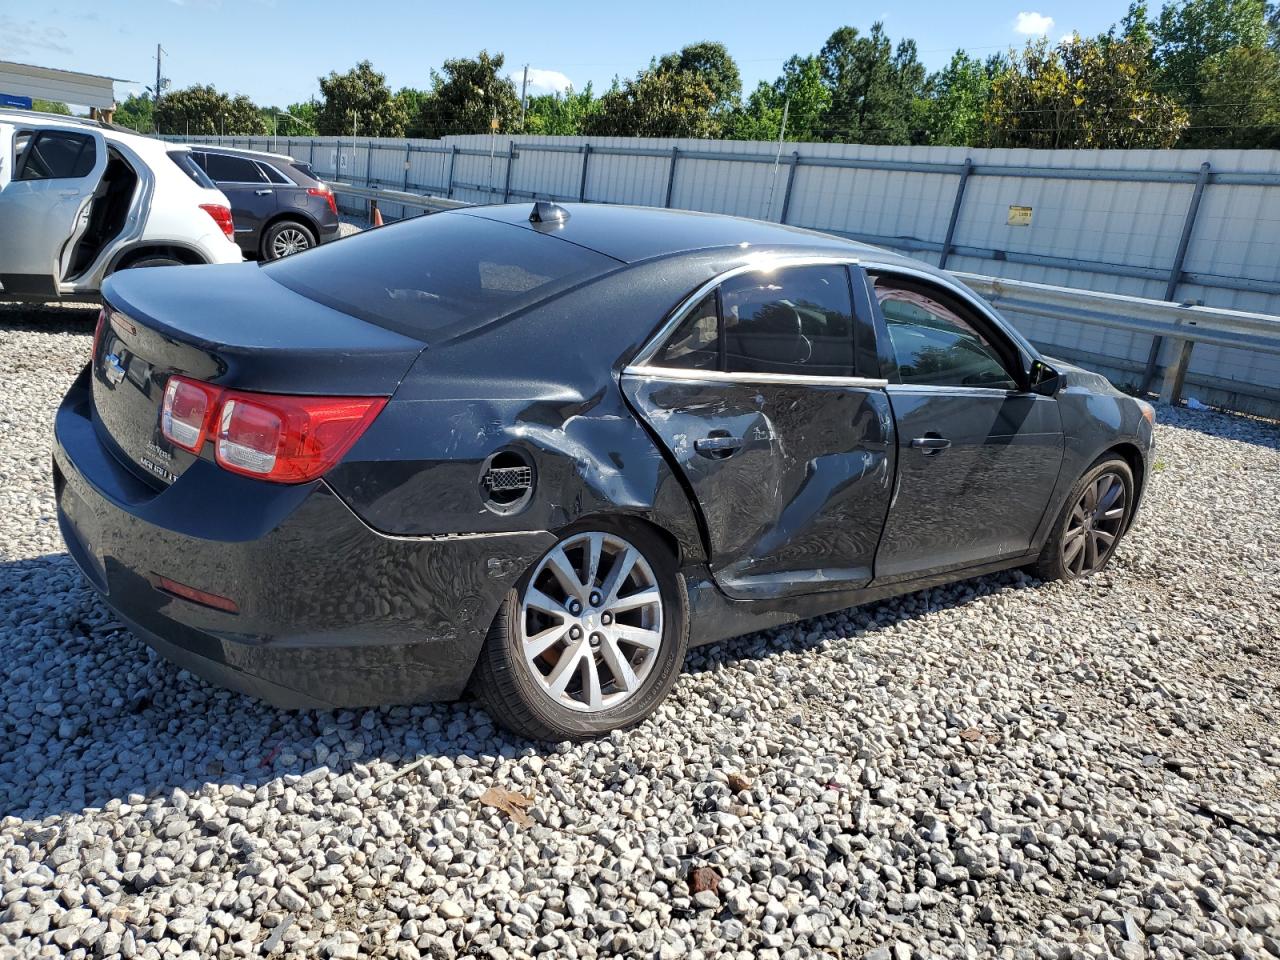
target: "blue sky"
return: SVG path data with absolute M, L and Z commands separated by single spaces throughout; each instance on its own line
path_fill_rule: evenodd
M 470 3 L 302 0 L 51 0 L 48 6 L 0 3 L 0 59 L 99 73 L 138 81 L 116 87 L 120 98 L 154 79 L 154 45 L 160 41 L 167 52 L 165 72 L 179 88 L 201 82 L 269 104 L 286 105 L 317 93 L 316 77 L 368 57 L 393 86 L 427 86 L 430 69 L 448 57 L 473 55 L 480 49 L 505 52 L 511 73 L 529 63 L 535 93 L 565 85 L 607 87 L 614 76 L 635 74 L 654 56 L 703 38 L 723 41 L 738 61 L 747 91 L 761 79 L 772 80 L 790 54 L 816 52 L 833 29 L 846 23 L 864 29 L 879 18 L 893 38 L 915 37 L 925 63 L 933 69 L 944 64 L 958 46 L 982 56 L 1046 33 L 1054 40 L 1074 30 L 1087 34 L 1102 31 L 1124 14 L 1127 0 L 980 0 L 976 3 L 947 0 L 783 3 L 747 0 L 731 3 L 654 0 L 638 3 L 574 0 L 558 3 L 499 0 Z

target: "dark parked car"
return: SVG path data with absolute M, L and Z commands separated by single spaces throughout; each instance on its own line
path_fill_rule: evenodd
M 274 260 L 314 247 L 338 236 L 339 223 L 336 200 L 330 188 L 315 176 L 310 164 L 285 155 L 220 147 L 192 146 L 192 157 L 230 200 L 235 230 L 235 240 L 245 254 L 265 260 Z
M 772 224 L 702 214 L 610 206 L 537 204 L 471 208 L 417 218 L 274 264 L 123 273 L 109 279 L 92 358 L 57 412 L 54 478 L 62 530 L 72 557 L 136 635 L 198 674 L 288 708 L 457 698 L 470 683 L 502 724 L 535 738 L 581 738 L 640 720 L 667 695 L 690 643 L 702 643 L 973 575 L 1026 565 L 1044 579 L 1081 577 L 1104 567 L 1133 519 L 1149 471 L 1154 411 L 1094 374 L 1042 356 L 983 301 L 943 272 L 884 250 Z

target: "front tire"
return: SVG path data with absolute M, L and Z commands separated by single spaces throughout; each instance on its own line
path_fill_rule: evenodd
M 474 675 L 477 693 L 496 722 L 517 735 L 544 741 L 582 740 L 634 725 L 652 713 L 669 692 L 683 664 L 688 642 L 687 591 L 671 551 L 655 532 L 640 524 L 596 522 L 567 532 L 519 581 L 501 606 L 487 637 Z
M 1110 560 L 1129 524 L 1133 508 L 1135 484 L 1132 469 L 1121 456 L 1110 454 L 1099 459 L 1084 473 L 1073 488 L 1033 570 L 1035 575 L 1045 581 L 1078 579 L 1102 570 Z

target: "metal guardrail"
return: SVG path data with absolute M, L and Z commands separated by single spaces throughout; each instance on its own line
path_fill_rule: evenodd
M 1000 310 L 1115 329 L 1174 341 L 1174 361 L 1166 367 L 1160 393 L 1160 402 L 1176 404 L 1180 401 L 1194 345 L 1198 342 L 1251 351 L 1280 354 L 1280 318 L 1269 315 L 1000 278 L 962 272 L 952 274 Z M 432 212 L 470 206 L 467 202 L 397 190 L 363 187 L 339 181 L 328 182 L 336 193 L 367 200 L 371 217 L 380 201 Z
M 1166 403 L 1179 403 L 1194 345 L 1198 342 L 1252 351 L 1280 354 L 1280 317 L 1254 313 L 1143 298 L 956 272 L 955 276 L 1001 310 L 1093 325 L 1172 340 L 1175 346 L 1173 362 L 1166 367 L 1159 399 Z
M 327 180 L 327 184 L 337 194 L 351 196 L 366 200 L 369 204 L 370 217 L 377 208 L 378 203 L 391 203 L 433 212 L 470 206 L 467 202 L 397 190 L 359 186 L 341 181 Z

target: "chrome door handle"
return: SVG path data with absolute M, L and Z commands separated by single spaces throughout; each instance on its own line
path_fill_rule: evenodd
M 921 437 L 912 439 L 911 446 L 922 451 L 927 456 L 936 455 L 951 446 L 952 441 L 935 434 L 931 434 Z
M 742 438 L 730 436 L 726 434 L 714 434 L 705 438 L 696 440 L 694 445 L 697 452 L 706 457 L 713 459 L 726 459 L 738 451 L 743 445 Z
M 255 194 L 259 196 L 270 195 L 273 193 L 273 189 L 259 189 L 255 190 Z

